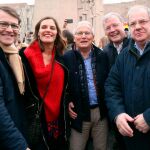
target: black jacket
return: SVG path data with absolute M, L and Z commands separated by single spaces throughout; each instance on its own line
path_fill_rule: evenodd
M 65 53 L 64 57 L 65 63 L 69 70 L 69 75 L 68 94 L 69 92 L 68 100 L 73 102 L 75 106 L 74 110 L 78 115 L 76 119 L 75 120 L 71 120 L 71 126 L 75 129 L 80 132 L 82 132 L 82 121 L 90 121 L 90 113 L 89 96 L 88 92 L 87 81 L 85 73 L 85 68 L 82 56 L 80 54 L 77 50 L 73 49 L 72 50 Z M 97 97 L 100 110 L 101 118 L 102 119 L 107 116 L 106 115 L 106 108 L 104 102 L 104 83 L 108 73 L 108 63 L 106 54 L 104 54 L 102 50 L 93 45 L 92 56 L 92 65 L 93 75 L 95 79 L 95 84 L 97 93 Z
M 25 139 L 23 135 L 24 131 L 24 114 L 21 96 L 19 92 L 18 86 L 15 78 L 11 69 L 4 53 L 2 49 L 0 47 L 0 149 L 3 150 L 26 150 L 27 146 L 26 140 Z
M 41 98 L 36 85 L 37 85 L 35 79 L 32 69 L 24 53 L 25 48 L 19 51 L 21 52 L 19 52 L 22 59 L 22 61 L 24 65 L 25 74 L 26 80 L 26 88 L 24 106 L 27 108 L 31 108 L 35 113 L 38 112 L 40 113 L 41 122 L 41 133 L 44 139 L 44 142 L 47 148 L 45 149 L 49 149 L 48 145 L 46 141 L 47 141 L 47 129 L 46 125 L 44 112 L 43 107 L 40 110 L 39 106 L 41 106 L 42 100 L 43 102 L 42 98 Z M 63 62 L 63 57 L 56 53 L 56 57 L 55 55 L 56 60 L 63 68 L 65 72 L 65 76 L 64 89 L 62 97 L 61 106 L 60 114 L 59 118 L 60 126 L 64 128 L 64 132 L 63 137 L 64 135 L 66 139 L 67 138 L 66 133 L 67 125 L 66 127 L 67 121 L 66 117 L 65 98 L 66 88 L 68 80 L 68 71 Z M 30 113 L 26 116 L 30 118 Z M 37 114 L 32 114 L 35 115 Z
M 118 57 L 116 61 L 116 62 L 112 68 L 108 77 L 105 84 L 106 98 L 105 97 L 106 102 L 109 112 L 110 119 L 113 121 L 118 114 L 122 113 L 126 113 L 133 118 L 140 114 L 143 114 L 144 119 L 149 126 L 150 126 L 150 91 L 149 93 L 150 85 L 150 43 L 148 43 L 144 50 L 143 54 L 140 56 L 138 55 L 137 50 L 134 45 L 135 41 L 131 41 L 130 46 L 123 50 L 123 51 Z M 128 150 L 141 150 L 141 149 L 145 150 L 149 150 L 150 148 L 150 130 L 146 133 L 139 132 L 135 127 L 135 125 L 131 124 L 130 124 L 133 130 L 134 137 L 133 135 L 132 139 L 131 137 L 124 137 L 126 144 Z
M 115 62 L 118 55 L 117 49 L 115 48 L 112 42 L 111 42 L 105 46 L 103 50 L 106 54 L 108 58 L 109 65 L 109 69 L 111 69 L 112 66 Z M 128 46 L 130 39 L 128 38 L 124 38 L 123 43 L 123 45 L 121 51 Z

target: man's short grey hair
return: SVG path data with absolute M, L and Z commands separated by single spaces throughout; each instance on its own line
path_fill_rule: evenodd
M 77 25 L 73 31 L 73 34 L 77 34 L 76 33 L 79 27 L 88 27 L 91 31 L 94 36 L 94 29 L 92 25 L 89 21 L 84 21 L 86 20 L 82 21 L 79 21 L 77 24 Z
M 142 5 L 136 5 L 132 7 L 131 7 L 128 12 L 127 14 L 128 20 L 129 22 L 129 19 L 130 15 L 134 12 L 138 12 L 140 10 L 146 10 L 148 14 L 148 15 L 150 19 L 150 8 L 146 6 Z
M 103 26 L 103 28 L 106 21 L 114 16 L 118 18 L 120 21 L 120 22 L 124 23 L 124 18 L 118 13 L 114 12 L 110 12 L 106 14 L 105 14 L 102 19 Z

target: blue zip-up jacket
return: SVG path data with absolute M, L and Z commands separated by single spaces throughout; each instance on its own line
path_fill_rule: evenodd
M 24 117 L 22 101 L 21 96 L 19 92 L 15 77 L 14 76 L 12 71 L 8 63 L 4 53 L 2 49 L 0 47 L 0 150 L 26 150 L 27 148 L 27 144 L 25 139 L 23 135 L 24 131 L 24 123 L 23 119 Z
M 138 115 L 139 114 L 143 113 L 144 118 L 148 125 L 150 126 L 150 43 L 148 44 L 147 45 L 142 56 L 138 56 L 137 50 L 134 46 L 134 41 L 131 41 L 130 46 L 131 47 L 128 47 L 118 56 L 115 64 L 112 68 L 108 77 L 105 84 L 105 93 L 106 91 L 105 98 L 106 104 L 109 111 L 109 115 L 111 120 L 113 121 L 117 115 L 124 112 L 128 114 L 132 117 L 134 117 Z M 126 149 L 137 150 L 149 150 L 150 148 L 150 132 L 144 134 L 140 132 L 133 127 L 135 129 L 133 138 L 126 138 L 127 143 L 131 143 L 128 146 L 130 145 L 131 147 Z

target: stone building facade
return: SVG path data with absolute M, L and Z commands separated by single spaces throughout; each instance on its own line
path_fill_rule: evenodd
M 110 4 L 104 5 L 104 14 L 105 14 L 111 11 L 117 12 L 120 13 L 126 20 L 127 14 L 127 13 L 130 7 L 134 5 L 139 5 L 139 4 L 147 6 L 150 8 L 150 1 L 148 0 L 134 0 L 136 1 L 128 2 L 118 3 L 114 4 Z
M 4 4 L 2 5 L 7 5 L 12 7 L 16 9 L 20 15 L 21 19 L 22 19 L 21 30 L 21 37 L 23 37 L 26 32 L 34 31 L 34 27 L 37 22 L 41 18 L 45 16 L 51 16 L 55 18 L 58 22 L 60 26 L 61 30 L 65 19 L 73 19 L 73 23 L 68 24 L 67 28 L 71 31 L 72 31 L 76 24 L 79 20 L 86 20 L 90 21 L 93 25 L 95 30 L 95 40 L 96 44 L 98 44 L 100 37 L 104 36 L 104 33 L 101 19 L 103 15 L 109 12 L 114 11 L 120 13 L 126 20 L 126 15 L 129 8 L 134 5 L 136 4 L 140 4 L 145 5 L 150 7 L 150 3 L 149 0 L 137 0 L 130 2 L 119 3 L 111 4 L 104 4 L 103 5 L 102 0 L 35 0 L 35 5 L 27 5 L 26 3 L 8 4 Z
M 68 24 L 68 28 L 72 31 L 77 22 L 81 20 L 86 20 L 90 21 L 93 25 L 95 30 L 95 40 L 96 44 L 98 44 L 100 37 L 104 36 L 104 33 L 102 25 L 102 21 L 101 19 L 103 15 L 109 12 L 114 11 L 120 13 L 126 20 L 126 15 L 129 8 L 134 5 L 136 4 L 140 4 L 145 5 L 150 7 L 150 3 L 149 0 L 137 0 L 130 2 L 119 3 L 111 4 L 103 4 L 102 0 L 43 0 L 35 0 L 35 5 L 33 23 L 33 27 L 37 21 L 42 17 L 48 15 L 52 16 L 57 19 L 58 22 L 61 28 L 62 28 L 64 20 L 68 18 L 69 19 L 73 19 L 73 23 L 72 24 Z
M 65 19 L 73 19 L 73 23 L 67 25 L 67 27 L 71 32 L 79 20 L 86 20 L 90 21 L 93 25 L 95 30 L 95 33 L 100 33 L 95 35 L 95 40 L 97 43 L 101 35 L 103 35 L 103 31 L 101 25 L 100 17 L 102 16 L 103 9 L 102 0 L 56 0 L 35 0 L 35 5 L 33 23 L 33 27 L 39 19 L 45 16 L 51 16 L 55 18 L 60 26 L 61 29 L 62 27 Z

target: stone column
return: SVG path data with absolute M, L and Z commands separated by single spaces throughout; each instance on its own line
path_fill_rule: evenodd
M 103 5 L 102 0 L 95 0 L 95 9 L 94 22 L 95 36 L 95 42 L 97 46 L 99 43 L 100 38 L 104 36 L 104 32 L 102 24 L 103 9 Z

